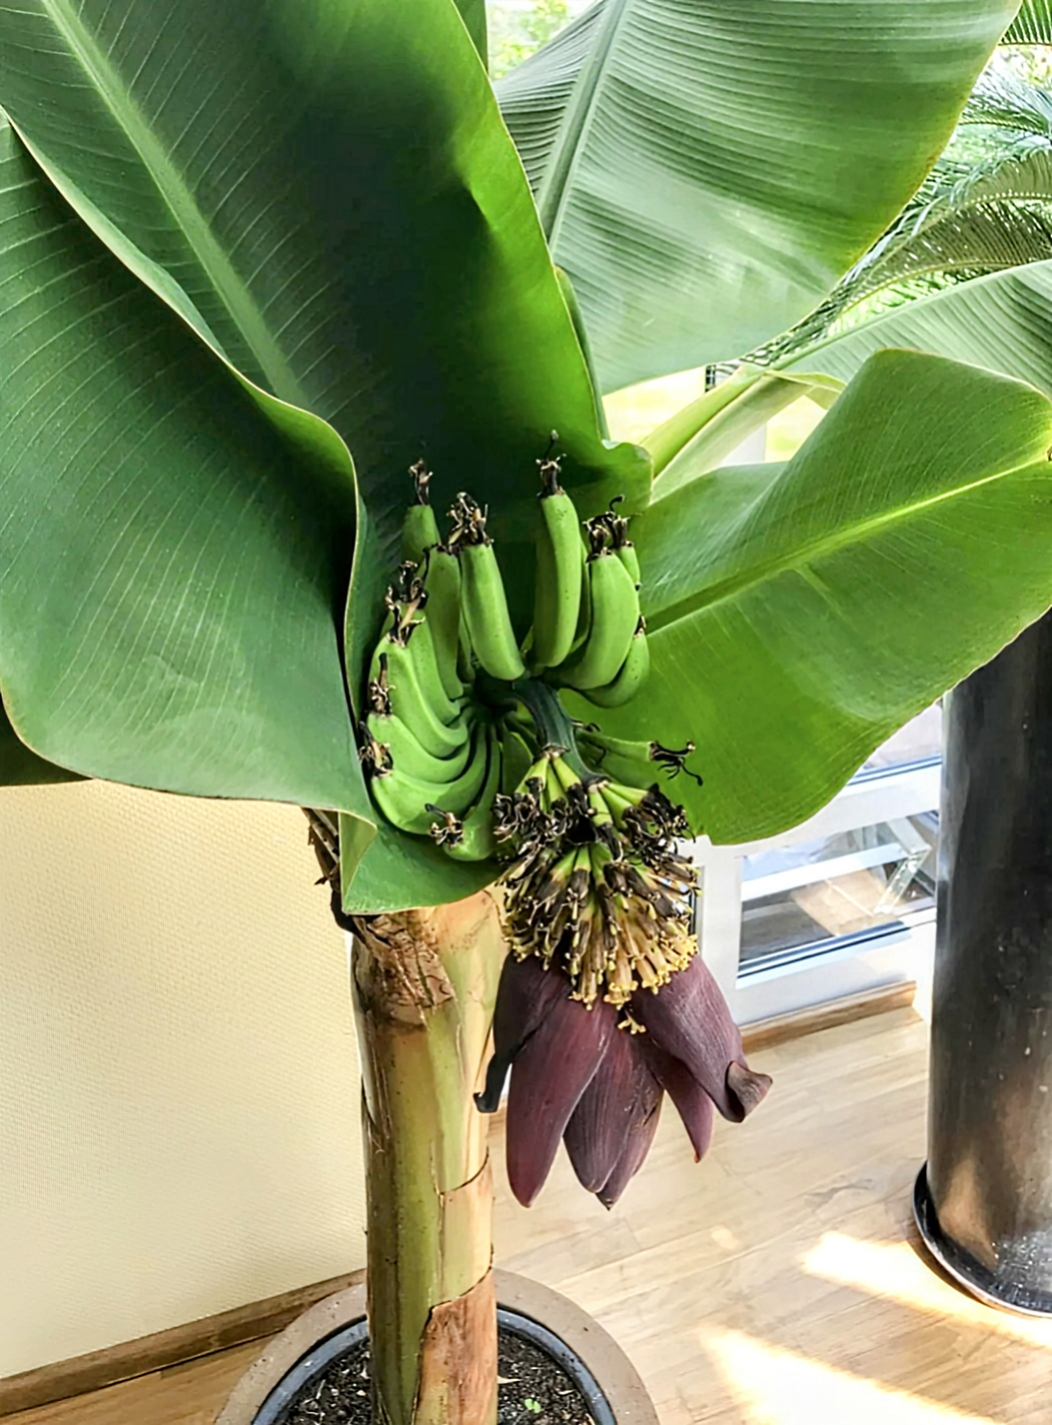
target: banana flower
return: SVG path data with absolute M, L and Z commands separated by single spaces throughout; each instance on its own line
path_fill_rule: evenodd
M 642 1164 L 655 1134 L 663 1096 L 667 1091 L 684 1124 L 698 1161 L 710 1145 L 714 1109 L 731 1122 L 741 1122 L 761 1101 L 771 1085 L 770 1077 L 747 1068 L 739 1034 L 718 985 L 697 954 L 658 989 L 639 988 L 619 1007 L 598 998 L 588 1006 L 573 996 L 571 979 L 554 965 L 546 969 L 535 956 L 509 957 L 502 972 L 494 1024 L 494 1053 L 478 1105 L 482 1111 L 496 1111 L 509 1068 L 511 1076 L 507 1110 L 507 1167 L 511 1188 L 523 1206 L 533 1202 L 547 1177 L 562 1138 L 580 1183 L 611 1208 Z

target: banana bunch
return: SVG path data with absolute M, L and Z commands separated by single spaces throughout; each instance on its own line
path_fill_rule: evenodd
M 454 859 L 481 860 L 501 854 L 494 813 L 495 798 L 520 795 L 523 782 L 547 747 L 576 748 L 572 726 L 559 705 L 558 688 L 574 688 L 599 707 L 618 706 L 636 693 L 648 676 L 649 654 L 639 599 L 639 562 L 617 499 L 606 512 L 582 522 L 561 481 L 561 457 L 551 455 L 556 433 L 547 453 L 538 463 L 540 483 L 535 535 L 536 571 L 532 624 L 522 639 L 517 636 L 485 511 L 466 492 L 456 495 L 444 538 L 430 500 L 431 473 L 422 461 L 411 467 L 414 495 L 403 522 L 402 563 L 386 596 L 386 616 L 368 671 L 359 749 L 374 799 L 385 818 L 410 835 L 428 836 Z M 595 760 L 590 770 L 574 752 L 575 764 L 585 776 L 615 774 L 622 786 L 648 785 L 660 767 L 678 772 L 692 745 L 663 765 L 650 744 L 613 744 L 596 729 L 581 729 L 580 748 Z

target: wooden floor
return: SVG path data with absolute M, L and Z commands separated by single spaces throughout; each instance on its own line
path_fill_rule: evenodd
M 739 1129 L 720 1124 L 710 1157 L 696 1167 L 675 1114 L 668 1112 L 646 1166 L 612 1214 L 580 1190 L 562 1161 L 536 1206 L 527 1213 L 511 1200 L 498 1170 L 497 1262 L 560 1289 L 594 1314 L 629 1352 L 654 1396 L 664 1425 L 770 1425 L 1052 1425 L 1052 1324 L 990 1311 L 936 1276 L 918 1257 L 909 1212 L 911 1185 L 924 1151 L 926 1024 L 913 1010 L 901 1010 L 757 1052 L 751 1062 L 775 1076 L 775 1087 L 759 1112 Z M 18 1425 L 210 1425 L 234 1381 L 260 1347 L 243 1347 L 86 1397 L 7 1417 Z

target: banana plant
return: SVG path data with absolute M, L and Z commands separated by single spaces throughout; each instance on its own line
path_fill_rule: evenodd
M 753 373 L 687 409 L 639 448 L 607 438 L 599 393 L 612 383 L 736 353 L 773 339 L 825 297 L 921 184 L 1015 8 L 1008 0 L 757 1 L 742 12 L 694 0 L 604 0 L 501 86 L 502 113 L 486 74 L 484 12 L 477 0 L 250 0 L 231 8 L 199 0 L 0 0 L 4 391 L 0 533 L 0 775 L 9 783 L 95 776 L 183 794 L 279 800 L 304 806 L 338 919 L 352 931 L 369 1202 L 369 1304 L 377 1416 L 393 1424 L 493 1420 L 497 1379 L 484 1119 L 511 1068 L 508 1141 L 514 1191 L 532 1200 L 562 1139 L 583 1184 L 611 1206 L 643 1161 L 667 1092 L 700 1158 L 716 1111 L 739 1121 L 766 1093 L 689 932 L 694 876 L 683 842 L 702 831 L 723 841 L 776 833 L 817 809 L 893 729 L 989 657 L 1052 603 L 1052 401 L 1027 368 L 1006 376 L 912 350 L 876 351 L 852 377 Z M 791 462 L 712 472 L 710 435 L 741 398 L 770 404 L 806 388 L 833 409 Z

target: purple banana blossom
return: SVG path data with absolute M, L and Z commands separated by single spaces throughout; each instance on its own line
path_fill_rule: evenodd
M 598 998 L 589 1008 L 571 997 L 572 983 L 558 968 L 544 968 L 535 957 L 507 959 L 502 973 L 494 1023 L 495 1050 L 478 1106 L 484 1111 L 496 1111 L 509 1067 L 513 1066 L 507 1112 L 507 1164 L 511 1188 L 520 1202 L 530 1206 L 546 1180 L 562 1138 L 580 1183 L 611 1208 L 644 1160 L 655 1134 L 663 1095 L 667 1091 L 684 1123 L 698 1161 L 704 1155 L 711 1137 L 714 1108 L 732 1122 L 740 1122 L 763 1099 L 771 1084 L 769 1076 L 752 1071 L 745 1064 L 740 1035 L 716 982 L 698 954 L 656 991 L 638 988 L 620 1009 Z

